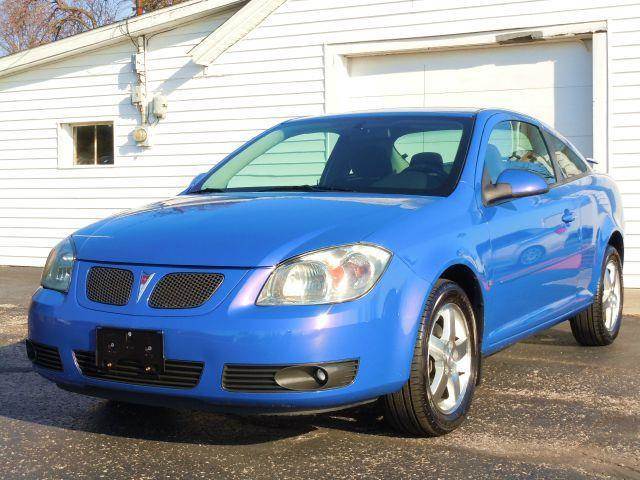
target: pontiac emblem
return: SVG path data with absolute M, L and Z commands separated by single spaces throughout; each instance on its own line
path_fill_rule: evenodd
M 149 285 L 150 285 L 151 281 L 155 275 L 155 273 L 151 274 L 149 274 L 144 272 L 141 274 L 140 281 L 140 286 L 137 298 L 137 302 L 139 302 Z

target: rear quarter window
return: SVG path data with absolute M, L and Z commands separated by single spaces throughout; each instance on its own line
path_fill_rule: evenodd
M 585 161 L 567 144 L 555 136 L 545 131 L 547 141 L 549 145 L 549 149 L 565 178 L 569 178 L 576 177 L 588 172 L 589 168 Z

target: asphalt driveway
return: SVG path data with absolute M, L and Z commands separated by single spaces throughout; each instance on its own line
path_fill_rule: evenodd
M 544 332 L 486 360 L 484 383 L 478 390 L 467 424 L 451 435 L 435 439 L 399 438 L 379 420 L 374 407 L 333 414 L 297 417 L 243 417 L 145 407 L 128 407 L 64 392 L 34 374 L 23 350 L 29 297 L 39 282 L 38 269 L 0 267 L 0 479 L 37 478 L 104 478 L 108 479 L 203 478 L 540 478 L 640 478 L 640 319 L 626 316 L 618 342 L 607 348 L 586 348 L 576 345 L 566 323 Z

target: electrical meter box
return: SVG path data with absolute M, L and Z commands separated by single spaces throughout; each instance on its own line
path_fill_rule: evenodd
M 168 101 L 165 95 L 155 95 L 153 102 L 153 113 L 155 117 L 159 120 L 163 120 L 167 117 L 168 109 Z

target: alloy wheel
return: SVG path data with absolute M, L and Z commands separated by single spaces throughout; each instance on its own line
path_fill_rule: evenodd
M 605 326 L 609 332 L 614 331 L 620 317 L 621 288 L 620 271 L 616 262 L 611 258 L 605 268 L 603 283 L 602 305 L 605 317 Z
M 454 303 L 445 303 L 435 314 L 428 342 L 428 371 L 429 387 L 433 403 L 444 414 L 450 414 L 458 408 L 464 399 L 469 383 L 471 372 L 472 348 L 467 321 L 463 312 L 459 306 Z

